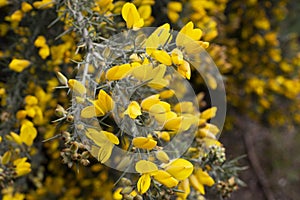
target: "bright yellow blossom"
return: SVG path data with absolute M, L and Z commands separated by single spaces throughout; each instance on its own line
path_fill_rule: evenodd
M 28 11 L 32 10 L 32 7 L 29 3 L 25 2 L 22 2 L 21 6 L 21 10 L 26 13 L 26 12 L 30 12 Z
M 139 102 L 133 101 L 127 106 L 129 107 L 125 110 L 124 114 L 129 115 L 130 118 L 135 119 L 138 117 L 136 116 L 142 115 L 141 110 L 141 108 L 139 104 L 137 103 Z
M 157 142 L 151 138 L 141 137 L 136 137 L 132 140 L 133 146 L 135 146 L 137 148 L 145 149 L 150 150 L 154 148 L 156 146 Z
M 126 3 L 122 8 L 122 16 L 123 18 L 126 22 L 127 28 L 141 28 L 144 24 L 144 20 L 141 18 L 139 13 L 137 9 L 133 3 Z
M 114 102 L 110 96 L 103 90 L 100 90 L 99 94 L 98 95 L 98 99 L 92 102 L 93 104 L 92 106 L 88 106 L 84 108 L 81 112 L 81 117 L 86 118 L 91 118 L 97 116 L 104 116 L 104 115 L 114 109 Z
M 20 158 L 15 160 L 13 163 L 16 168 L 15 170 L 17 174 L 17 177 L 25 175 L 31 172 L 31 164 L 28 162 L 26 162 L 27 158 L 26 157 L 24 158 Z
M 168 164 L 165 170 L 169 173 L 175 178 L 178 180 L 183 180 L 189 177 L 192 173 L 194 169 L 193 164 L 186 160 L 181 158 L 177 159 Z
M 10 69 L 15 71 L 17 72 L 21 72 L 31 64 L 31 62 L 27 60 L 23 59 L 13 59 L 9 65 L 9 67 Z

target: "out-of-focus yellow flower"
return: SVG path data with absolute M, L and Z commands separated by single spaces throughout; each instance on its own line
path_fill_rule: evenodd
M 20 132 L 20 137 L 23 143 L 24 142 L 27 146 L 31 146 L 33 144 L 33 140 L 35 139 L 37 135 L 37 131 L 35 127 L 27 124 L 23 124 L 21 127 Z
M 27 60 L 23 59 L 13 59 L 9 65 L 9 67 L 10 69 L 15 71 L 17 72 L 21 72 L 31 64 L 31 62 Z
M 24 101 L 26 105 L 33 106 L 38 104 L 38 100 L 35 96 L 29 95 L 27 95 L 24 100 Z
M 25 175 L 31 172 L 31 164 L 25 161 L 28 159 L 26 157 L 24 158 L 20 158 L 15 160 L 13 163 L 16 168 L 17 177 Z
M 127 28 L 131 28 L 135 29 L 136 28 L 140 28 L 144 25 L 144 21 L 140 16 L 139 11 L 138 13 L 137 9 L 133 3 L 126 3 L 122 8 L 122 16 L 123 18 L 126 22 Z
M 4 194 L 3 197 L 3 199 L 1 200 L 23 200 L 25 199 L 25 195 L 21 193 L 17 193 L 19 192 L 12 194 L 13 193 L 8 194 Z
M 170 159 L 168 155 L 165 151 L 161 150 L 158 150 L 155 154 L 156 158 L 160 161 L 164 163 L 169 163 Z
M 43 36 L 38 36 L 36 40 L 34 42 L 34 46 L 39 47 L 44 47 L 42 46 L 46 45 L 46 38 Z
M 2 165 L 6 165 L 8 162 L 9 164 L 9 162 L 11 158 L 11 151 L 6 151 L 1 158 L 1 161 Z
M 42 59 L 46 59 L 50 54 L 50 50 L 48 46 L 48 45 L 43 46 L 41 49 L 40 47 L 39 54 Z
M 9 1 L 7 0 L 0 0 L 0 7 L 3 7 L 9 4 Z
M 207 109 L 200 114 L 200 118 L 203 119 L 207 120 L 215 117 L 216 116 L 217 108 L 218 107 L 212 107 L 208 109 Z
M 43 0 L 41 1 L 35 1 L 33 4 L 33 6 L 37 9 L 48 9 L 53 7 L 54 6 L 54 2 L 56 1 L 50 0 Z
M 17 10 L 10 16 L 10 20 L 14 22 L 20 22 L 22 20 L 23 16 L 23 12 L 21 10 Z
M 132 140 L 133 146 L 135 146 L 137 148 L 145 149 L 150 150 L 154 148 L 156 146 L 157 142 L 151 138 L 143 137 L 136 137 Z
M 182 3 L 180 2 L 170 1 L 167 6 L 168 10 L 167 14 L 169 19 L 173 23 L 177 22 L 177 20 L 178 20 L 180 16 L 179 14 L 182 10 Z
M 21 6 L 21 10 L 25 13 L 31 11 L 32 10 L 32 6 L 28 3 L 26 2 L 22 2 Z
M 99 94 L 98 95 L 98 99 L 92 102 L 93 104 L 92 106 L 88 106 L 84 108 L 81 112 L 81 117 L 86 118 L 91 118 L 97 116 L 104 116 L 104 115 L 114 109 L 114 102 L 112 98 L 103 90 L 100 90 Z
M 141 108 L 139 104 L 137 103 L 139 102 L 133 101 L 127 106 L 129 107 L 125 110 L 124 114 L 130 115 L 129 116 L 130 118 L 135 119 L 138 117 L 136 116 L 142 115 L 141 110 Z

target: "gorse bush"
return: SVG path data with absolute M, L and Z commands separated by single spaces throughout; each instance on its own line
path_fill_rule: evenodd
M 285 14 L 286 1 L 262 3 L 255 1 L 163 1 L 145 0 L 128 2 L 107 0 L 15 1 L 0 0 L 1 18 L 0 27 L 1 47 L 0 51 L 1 63 L 0 92 L 1 103 L 0 156 L 0 183 L 2 199 L 187 199 L 224 198 L 245 184 L 238 177 L 238 172 L 245 168 L 237 166 L 239 158 L 230 161 L 226 160 L 225 149 L 218 139 L 223 127 L 226 105 L 223 78 L 228 89 L 228 104 L 240 109 L 249 110 L 248 114 L 257 118 L 267 115 L 270 124 L 276 124 L 285 118 L 279 113 L 284 108 L 296 113 L 299 106 L 289 101 L 299 96 L 298 64 L 299 58 L 298 47 L 291 42 L 280 41 L 278 27 Z M 299 115 L 295 114 L 293 119 L 298 123 Z

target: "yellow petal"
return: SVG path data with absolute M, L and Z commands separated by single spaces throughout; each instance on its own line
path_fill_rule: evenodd
M 11 157 L 11 151 L 6 151 L 3 155 L 1 159 L 1 161 L 2 165 L 5 165 L 10 161 Z
M 152 162 L 145 160 L 141 160 L 137 162 L 135 166 L 135 169 L 138 173 L 143 174 L 154 172 L 158 170 L 157 166 Z
M 178 190 L 185 191 L 182 193 L 183 192 L 178 192 L 176 193 L 178 197 L 181 197 L 182 199 L 186 199 L 187 197 L 190 193 L 190 184 L 188 179 L 187 179 L 183 180 L 183 181 L 179 183 L 178 188 Z
M 27 60 L 23 59 L 14 59 L 10 62 L 9 67 L 10 69 L 15 71 L 17 72 L 21 72 L 31 64 L 31 62 Z
M 137 189 L 140 194 L 145 194 L 143 193 L 147 192 L 150 187 L 151 181 L 150 175 L 148 174 L 143 174 L 139 179 L 137 183 Z
M 86 135 L 89 138 L 95 142 L 98 146 L 103 146 L 108 140 L 109 142 L 109 140 L 106 135 L 103 131 L 99 131 L 95 129 L 91 128 L 87 128 Z
M 195 175 L 192 174 L 189 178 L 189 180 L 192 186 L 198 191 L 202 194 L 205 194 L 204 185 L 199 182 Z
M 44 47 L 42 46 L 46 45 L 46 40 L 44 36 L 38 36 L 36 40 L 34 42 L 34 46 L 39 47 Z
M 158 94 L 154 94 L 156 95 L 152 95 L 146 98 L 141 102 L 141 106 L 143 110 L 148 111 L 149 111 L 151 107 L 155 104 L 156 104 L 160 101 L 159 98 L 160 95 Z
M 26 125 L 28 124 L 24 124 L 21 126 L 20 133 L 20 137 L 23 143 L 24 142 L 27 146 L 31 146 L 33 142 L 33 141 L 36 137 L 37 135 L 37 131 L 35 127 L 34 126 Z
M 115 66 L 109 69 L 106 73 L 106 79 L 110 81 L 116 80 L 120 80 L 120 79 L 124 78 L 131 69 L 131 65 L 127 63 L 128 64 L 118 65 L 120 66 Z
M 118 145 L 119 144 L 119 140 L 118 137 L 116 137 L 113 133 L 106 131 L 100 131 L 105 134 L 108 140 L 114 144 Z
M 200 118 L 202 119 L 206 119 L 207 120 L 215 117 L 216 116 L 217 108 L 218 107 L 212 107 L 208 109 L 207 109 L 200 114 Z
M 97 116 L 101 116 L 113 110 L 114 106 L 114 102 L 110 95 L 107 94 L 104 90 L 100 90 L 99 95 L 98 93 L 98 98 L 95 102 L 94 100 L 94 104 L 96 108 L 96 112 Z
M 15 142 L 20 145 L 22 144 L 22 140 L 20 136 L 17 134 L 13 132 L 10 132 L 10 134 Z
M 200 168 L 201 169 L 196 170 L 195 175 L 200 183 L 204 185 L 210 186 L 210 187 L 214 185 L 215 183 L 214 179 L 211 177 L 210 176 L 208 173 L 204 171 Z
M 80 82 L 74 79 L 70 79 L 68 82 L 68 85 L 71 90 L 77 94 L 82 95 L 86 93 L 86 89 L 84 85 Z
M 32 10 L 32 7 L 29 3 L 25 2 L 22 2 L 21 6 L 21 10 L 26 13 L 26 12 L 30 12 L 28 11 Z
M 185 78 L 190 79 L 191 75 L 191 72 L 190 65 L 187 61 L 183 60 L 183 63 L 178 65 L 178 70 L 177 68 L 178 73 L 179 73 Z
M 166 51 L 162 50 L 155 50 L 152 54 L 153 58 L 154 58 L 161 63 L 167 65 L 172 65 L 172 61 L 170 56 Z
M 138 148 L 150 150 L 154 148 L 156 146 L 157 142 L 154 140 L 150 138 L 142 137 L 137 137 L 133 139 L 132 142 L 135 147 Z
M 192 174 L 193 170 L 194 169 L 193 164 L 188 161 L 180 158 L 173 161 L 167 166 L 165 170 L 169 173 L 175 178 L 178 180 L 183 180 L 187 178 Z
M 155 157 L 159 160 L 164 163 L 168 163 L 170 161 L 169 157 L 167 153 L 161 150 L 158 150 L 155 155 L 157 156 Z
M 139 102 L 133 101 L 128 105 L 128 107 L 124 113 L 125 114 L 129 115 L 130 118 L 135 119 L 136 119 L 137 116 L 142 115 L 141 110 L 141 108 L 139 104 L 137 103 Z
M 84 118 L 92 118 L 97 116 L 96 113 L 96 109 L 95 106 L 88 106 L 84 108 L 81 110 L 81 117 Z M 102 115 L 101 114 L 99 115 L 98 116 L 103 116 L 104 114 L 104 112 L 102 112 Z
M 140 17 L 144 19 L 147 19 L 152 16 L 151 15 L 152 10 L 150 5 L 141 5 L 138 9 L 138 11 L 140 15 Z
M 171 188 L 177 186 L 178 184 L 178 180 L 176 180 L 176 179 L 172 177 L 172 175 L 167 172 L 162 170 L 158 170 L 158 171 L 151 173 L 151 174 L 155 180 L 164 185 L 167 187 Z

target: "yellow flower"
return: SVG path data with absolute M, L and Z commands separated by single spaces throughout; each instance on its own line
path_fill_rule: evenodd
M 35 1 L 33 4 L 34 7 L 38 9 L 48 9 L 53 7 L 54 6 L 54 2 L 56 1 L 50 0 L 43 0 L 41 1 Z
M 145 160 L 141 160 L 137 162 L 135 166 L 135 170 L 139 173 L 142 174 L 154 172 L 158 170 L 157 166 L 152 162 L 150 161 Z
M 184 191 L 182 192 L 178 192 L 176 193 L 179 198 L 178 200 L 185 200 L 190 193 L 190 184 L 188 179 L 184 179 L 186 180 L 181 181 L 178 186 L 178 190 Z
M 163 46 L 167 43 L 172 40 L 172 36 L 169 31 L 170 31 L 170 25 L 167 23 L 159 27 L 146 39 L 144 47 L 146 48 L 146 53 L 150 56 L 158 47 Z
M 107 80 L 111 81 L 115 80 L 119 80 L 125 77 L 127 74 L 131 69 L 131 65 L 127 63 L 128 64 L 118 65 L 120 66 L 115 66 L 111 68 L 106 72 L 106 76 L 105 76 Z
M 208 109 L 207 109 L 200 114 L 200 118 L 203 119 L 207 120 L 215 117 L 216 116 L 217 108 L 218 107 L 212 107 Z
M 178 184 L 178 179 L 177 181 L 174 177 L 173 178 L 171 174 L 163 170 L 160 170 L 156 171 L 152 173 L 151 174 L 155 180 L 164 185 L 167 187 L 171 188 L 177 186 Z
M 189 177 L 189 180 L 192 186 L 198 191 L 202 194 L 206 194 L 205 193 L 204 185 L 206 185 L 210 187 L 213 185 L 214 185 L 215 181 L 210 177 L 208 173 L 204 171 L 200 168 L 201 169 L 197 169 L 196 172 Z
M 190 65 L 187 61 L 183 60 L 183 63 L 178 65 L 177 71 L 185 78 L 190 79 L 191 75 L 191 72 Z
M 129 105 L 128 106 L 128 107 L 124 113 L 125 114 L 129 115 L 130 118 L 135 119 L 138 117 L 136 116 L 142 115 L 141 110 L 141 108 L 139 104 L 137 104 L 139 103 L 135 101 L 131 101 Z
M 168 80 L 164 79 L 164 75 L 166 71 L 166 66 L 162 64 L 154 68 L 153 69 L 152 65 L 148 64 L 149 65 L 142 65 L 134 68 L 128 73 L 131 75 L 135 78 L 141 81 L 149 81 L 147 85 L 155 89 L 160 89 L 168 85 Z
M 28 159 L 26 157 L 24 158 L 20 158 L 15 160 L 13 163 L 16 168 L 15 170 L 17 174 L 17 177 L 25 175 L 31 172 L 31 164 L 25 161 Z
M 158 150 L 155 155 L 158 160 L 164 163 L 169 163 L 170 160 L 168 154 L 162 150 Z
M 33 106 L 38 104 L 38 100 L 35 96 L 29 95 L 28 94 L 25 98 L 25 100 L 24 100 L 26 105 Z
M 172 23 L 175 23 L 179 18 L 180 17 L 178 13 L 182 11 L 182 6 L 181 2 L 178 2 L 170 1 L 167 6 L 168 10 L 167 15 L 168 13 L 168 17 Z
M 42 59 L 46 59 L 50 54 L 50 50 L 48 46 L 48 45 L 43 46 L 41 49 L 40 47 L 39 54 Z
M 159 97 L 161 95 L 157 94 L 154 94 L 156 95 L 152 95 L 146 98 L 141 102 L 141 106 L 143 110 L 148 111 L 149 111 L 151 107 L 155 104 L 159 103 L 160 102 Z
M 25 195 L 21 193 L 15 192 L 17 193 L 11 194 L 13 193 L 5 194 L 3 195 L 3 199 L 1 200 L 23 200 L 25 199 Z
M 181 29 L 176 38 L 176 42 L 177 46 L 182 46 L 183 48 L 186 44 L 191 42 L 191 40 L 192 40 L 196 41 L 200 39 L 202 35 L 202 31 L 199 29 L 198 28 L 194 29 L 194 25 L 193 22 L 189 22 Z
M 22 20 L 23 16 L 23 14 L 21 10 L 17 10 L 12 14 L 10 19 L 12 20 L 10 21 L 19 22 Z
M 88 128 L 86 132 L 86 136 L 92 140 L 93 140 L 96 145 L 92 145 L 91 152 L 91 154 L 97 158 L 101 163 L 105 163 L 110 157 L 111 156 L 114 145 L 118 145 L 119 144 L 119 140 L 113 133 L 105 131 L 98 131 L 94 129 L 90 128 Z
M 140 16 L 139 11 L 138 13 L 137 9 L 133 3 L 125 3 L 123 7 L 122 8 L 122 16 L 125 21 L 126 21 L 127 28 L 139 28 L 143 26 L 144 25 L 144 21 Z
M 173 161 L 170 164 L 169 163 L 165 169 L 166 171 L 172 175 L 172 176 L 178 180 L 183 180 L 189 177 L 192 173 L 194 169 L 193 164 L 186 160 L 181 158 L 180 158 Z
M 150 174 L 157 171 L 158 170 L 157 166 L 153 163 L 149 161 L 145 160 L 141 160 L 137 162 L 135 166 L 136 171 L 143 175 L 139 178 L 139 179 L 137 183 L 137 189 L 140 194 L 143 194 L 148 191 L 149 187 L 150 189 L 151 179 Z
M 141 137 L 137 137 L 132 140 L 133 146 L 135 146 L 137 148 L 145 149 L 150 150 L 154 148 L 156 146 L 157 142 L 151 138 Z
M 5 6 L 9 4 L 9 1 L 7 0 L 0 0 L 0 8 Z
M 74 79 L 70 79 L 68 82 L 68 85 L 71 90 L 77 94 L 81 95 L 81 96 L 85 94 L 86 93 L 86 89 L 84 85 L 80 82 Z
M 93 104 L 92 106 L 88 106 L 84 108 L 81 112 L 81 117 L 86 118 L 91 118 L 97 116 L 97 117 L 101 116 L 105 116 L 104 115 L 114 109 L 114 102 L 110 96 L 103 90 L 100 90 L 99 94 L 98 95 L 98 99 L 92 102 Z
M 21 72 L 31 64 L 31 62 L 27 60 L 23 59 L 13 59 L 9 65 L 9 67 L 10 69 L 15 71 L 17 72 Z
M 170 56 L 166 51 L 162 50 L 154 50 L 151 55 L 154 58 L 161 63 L 167 65 L 167 66 L 172 65 L 172 61 Z
M 172 62 L 177 65 L 183 64 L 183 53 L 177 48 L 176 48 L 172 50 L 171 55 Z
M 151 179 L 150 174 L 143 174 L 139 179 L 137 183 L 137 189 L 140 194 L 143 194 L 148 191 L 149 187 L 150 189 Z
M 35 127 L 27 124 L 23 124 L 21 127 L 20 132 L 20 137 L 23 143 L 24 142 L 27 146 L 31 146 L 33 144 L 33 140 L 35 139 L 37 135 L 37 131 Z
M 30 11 L 31 9 L 32 11 L 32 7 L 29 3 L 25 2 L 22 2 L 21 6 L 21 10 L 25 13 Z
M 6 165 L 10 160 L 11 158 L 11 151 L 6 151 L 1 158 L 1 161 L 2 165 Z

